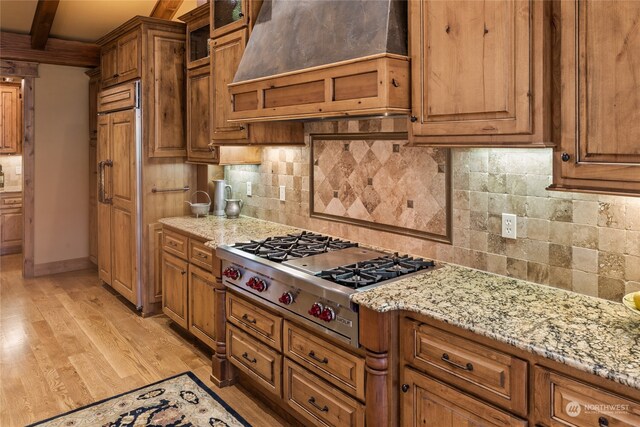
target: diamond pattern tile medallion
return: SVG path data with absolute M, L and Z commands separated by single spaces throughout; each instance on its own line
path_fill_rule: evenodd
M 404 234 L 422 235 L 426 238 L 447 239 L 448 221 L 447 195 L 451 189 L 447 188 L 448 159 L 447 150 L 408 146 L 407 140 L 388 139 L 346 140 L 324 136 L 313 140 L 311 165 L 313 174 L 310 196 L 313 208 L 311 215 L 339 219 L 361 224 L 366 223 L 372 228 L 379 228 Z

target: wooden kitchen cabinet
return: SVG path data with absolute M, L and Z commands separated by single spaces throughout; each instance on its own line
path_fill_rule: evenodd
M 550 26 L 548 18 L 551 2 L 531 2 L 526 0 L 464 1 L 410 0 L 409 5 L 409 42 L 412 72 L 412 111 L 409 124 L 410 140 L 418 145 L 441 146 L 552 146 L 551 130 L 550 61 Z
M 637 23 L 640 19 L 640 2 L 632 1 L 605 2 L 581 0 L 559 1 L 554 10 L 554 20 L 559 27 L 560 43 L 553 47 L 560 52 L 560 126 L 557 137 L 559 145 L 554 154 L 554 173 L 552 189 L 633 195 L 640 195 L 640 91 L 638 64 L 640 60 L 640 39 L 637 35 Z
M 188 328 L 191 333 L 212 348 L 215 347 L 215 286 L 216 279 L 214 275 L 192 264 L 189 265 L 188 292 L 188 317 L 189 321 Z
M 166 252 L 163 254 L 162 275 L 163 286 L 162 295 L 162 300 L 163 312 L 176 323 L 187 330 L 188 328 L 188 270 L 189 266 L 188 262 Z
M 21 83 L 12 83 L 2 82 L 0 85 L 0 154 L 19 154 L 22 150 L 22 106 Z
M 141 31 L 137 29 L 119 37 L 118 39 L 103 46 L 101 50 L 101 58 L 100 63 L 102 86 L 106 87 L 132 80 L 141 76 Z M 97 44 L 101 44 L 99 40 Z
M 23 237 L 22 192 L 7 192 L 5 193 L 0 193 L 0 255 L 16 253 L 20 253 L 22 249 Z
M 211 144 L 216 145 L 245 145 L 249 144 L 262 145 L 274 145 L 303 144 L 304 134 L 303 124 L 294 122 L 246 123 L 229 121 L 233 109 L 230 92 L 227 85 L 232 82 L 246 46 L 248 35 L 248 31 L 245 27 L 210 41 L 210 61 L 211 78 L 210 82 L 211 122 Z
M 543 425 L 551 427 L 572 426 L 579 427 L 602 426 L 611 426 L 630 427 L 640 425 L 640 402 L 633 401 L 552 371 L 536 365 L 534 370 L 536 394 L 535 409 L 535 417 L 536 425 Z
M 250 31 L 255 23 L 263 2 L 262 0 L 218 0 L 211 2 L 213 6 L 210 10 L 210 20 L 211 24 L 210 31 L 211 38 L 219 37 L 242 28 L 246 28 Z
M 403 390 L 401 401 L 402 427 L 457 427 L 465 425 L 470 426 L 503 427 L 508 426 L 517 427 L 524 427 L 528 425 L 526 421 L 499 410 L 479 400 L 409 368 L 404 368 L 402 374 L 406 391 Z

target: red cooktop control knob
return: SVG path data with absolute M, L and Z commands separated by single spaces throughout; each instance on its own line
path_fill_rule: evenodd
M 223 275 L 228 278 L 235 280 L 240 279 L 241 275 L 240 271 L 236 268 L 232 267 L 229 267 L 224 270 Z
M 246 286 L 247 286 L 259 292 L 263 292 L 267 289 L 267 285 L 266 282 L 258 277 L 254 276 L 247 281 Z
M 317 303 L 314 303 L 308 312 L 311 315 L 315 317 L 320 317 L 323 311 L 324 306 L 323 308 L 322 304 L 315 302 Z
M 329 322 L 335 319 L 335 313 L 333 309 L 329 307 L 325 307 L 319 316 L 320 319 L 326 322 Z
M 293 303 L 294 299 L 293 294 L 292 296 L 291 292 L 285 292 L 280 296 L 279 300 L 282 304 L 289 305 Z

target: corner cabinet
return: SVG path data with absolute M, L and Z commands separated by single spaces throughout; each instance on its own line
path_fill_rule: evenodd
M 256 147 L 237 147 L 213 145 L 211 141 L 211 134 L 210 123 L 216 118 L 212 113 L 212 104 L 209 99 L 212 85 L 209 50 L 209 2 L 178 18 L 187 24 L 187 45 L 186 58 L 187 68 L 186 99 L 187 109 L 186 116 L 187 160 L 192 163 L 221 165 L 230 164 L 260 164 L 262 151 Z
M 574 0 L 559 2 L 554 12 L 554 20 L 560 24 L 560 78 L 561 96 L 559 145 L 554 155 L 554 182 L 550 189 L 631 195 L 640 196 L 640 66 L 640 38 L 638 34 L 638 23 L 640 19 L 640 2 L 632 1 L 601 2 L 597 1 Z
M 411 141 L 418 145 L 483 147 L 492 146 L 546 146 L 551 145 L 550 52 L 546 45 L 550 42 L 549 10 L 551 2 L 520 0 L 462 1 L 410 0 L 409 5 L 409 44 L 412 68 L 412 110 L 409 129 Z

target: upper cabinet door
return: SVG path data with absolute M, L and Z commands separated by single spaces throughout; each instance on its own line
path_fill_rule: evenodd
M 235 32 L 211 41 L 210 55 L 211 59 L 211 86 L 212 94 L 211 99 L 213 103 L 212 112 L 212 129 L 211 136 L 212 140 L 218 143 L 228 140 L 242 140 L 248 138 L 246 126 L 238 123 L 229 123 L 228 119 L 232 110 L 231 97 L 227 85 L 232 82 L 243 54 L 247 40 L 247 29 L 241 29 Z
M 640 32 L 637 25 L 640 20 L 640 1 L 624 1 L 606 2 L 581 0 L 560 2 L 559 18 L 561 23 L 561 121 L 560 147 L 555 154 L 554 188 L 595 190 L 603 192 L 640 194 Z
M 216 0 L 211 3 L 211 25 L 210 29 L 212 38 L 218 37 L 248 25 L 250 16 L 249 4 L 249 0 Z M 262 3 L 262 0 L 255 3 Z M 257 10 L 259 11 L 259 6 Z
M 547 55 L 544 51 L 543 40 L 549 30 L 544 24 L 544 2 L 531 2 L 527 0 L 442 1 L 430 0 L 412 0 L 410 4 L 410 49 L 412 60 L 412 134 L 417 142 L 450 143 L 444 145 L 519 145 L 534 141 L 530 135 L 537 133 L 538 144 L 545 139 L 541 128 L 534 128 L 534 112 L 543 113 L 544 101 L 542 87 L 546 74 L 543 66 Z M 536 84 L 538 88 L 541 103 L 537 105 L 533 101 Z M 544 125 L 546 120 L 542 119 L 540 124 Z
M 117 52 L 118 83 L 123 82 L 140 77 L 140 61 L 141 57 L 140 52 L 140 32 L 136 30 L 120 38 L 117 43 L 118 47 Z
M 0 154 L 15 154 L 21 152 L 22 142 L 22 118 L 21 88 L 20 84 L 10 83 L 4 83 L 0 85 Z
M 117 43 L 115 42 L 101 48 L 101 80 L 104 87 L 110 86 L 118 83 L 118 71 L 117 58 L 118 54 L 117 49 Z

